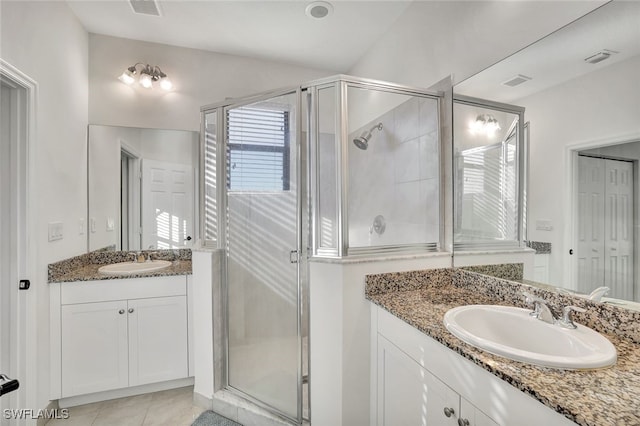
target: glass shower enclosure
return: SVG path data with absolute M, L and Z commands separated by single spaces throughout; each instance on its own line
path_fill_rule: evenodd
M 337 76 L 292 88 L 214 104 L 202 108 L 201 239 L 209 246 L 224 249 L 223 297 L 223 387 L 295 424 L 311 417 L 309 402 L 309 328 L 307 260 L 314 257 L 342 257 L 412 251 L 432 251 L 440 249 L 442 207 L 440 156 L 440 122 L 441 94 L 397 85 L 342 76 Z

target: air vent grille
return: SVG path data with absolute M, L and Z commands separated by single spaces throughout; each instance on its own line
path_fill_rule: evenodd
M 532 80 L 532 78 L 521 74 L 519 74 L 515 76 L 502 83 L 502 85 L 513 87 L 517 86 L 526 82 Z
M 600 51 L 595 54 L 584 59 L 585 62 L 592 64 L 596 64 L 603 61 L 607 59 L 612 55 L 618 53 L 618 52 L 611 50 L 607 49 L 603 49 L 605 50 Z
M 160 10 L 155 0 L 129 0 L 132 8 L 135 13 L 140 14 L 155 16 L 161 16 Z

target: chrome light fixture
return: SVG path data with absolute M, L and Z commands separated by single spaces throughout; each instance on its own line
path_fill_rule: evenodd
M 474 133 L 483 133 L 488 136 L 492 136 L 499 130 L 501 130 L 498 120 L 491 114 L 479 114 L 474 122 L 470 123 L 469 128 Z
M 169 91 L 173 89 L 173 84 L 164 72 L 157 66 L 152 66 L 148 64 L 137 63 L 127 68 L 118 79 L 125 84 L 130 85 L 134 84 L 137 80 L 142 87 L 149 89 L 153 88 L 155 83 L 158 83 L 161 88 L 166 91 Z

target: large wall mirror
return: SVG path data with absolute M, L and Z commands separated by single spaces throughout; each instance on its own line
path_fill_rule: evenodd
M 522 209 L 526 217 L 526 228 L 521 239 L 543 243 L 550 249 L 543 261 L 535 263 L 536 280 L 569 290 L 588 294 L 600 286 L 609 287 L 611 298 L 640 302 L 640 24 L 640 2 L 612 1 L 537 42 L 455 86 L 454 96 L 463 96 L 524 108 L 524 122 L 528 123 L 528 153 L 523 151 L 527 178 L 523 183 Z M 509 134 L 513 125 L 513 117 L 505 117 L 503 113 L 480 108 L 466 113 L 474 118 L 475 131 L 483 127 L 475 120 L 482 117 L 495 137 L 480 150 L 492 145 L 498 159 L 478 154 L 479 148 L 470 145 L 461 135 L 468 136 L 474 130 L 469 120 L 454 110 L 454 148 L 458 154 L 466 150 L 470 165 L 469 178 L 473 177 L 473 166 L 477 174 L 484 173 L 485 179 L 456 181 L 456 191 L 474 191 L 474 185 L 504 185 L 496 190 L 497 196 L 485 203 L 456 203 L 456 216 L 469 223 L 469 229 L 485 231 L 482 235 L 496 241 L 514 239 L 513 221 L 495 222 L 514 214 L 512 186 L 503 184 L 513 182 L 509 165 Z M 496 164 L 494 168 L 486 166 L 489 160 Z
M 148 129 L 95 125 L 90 125 L 88 139 L 88 245 L 89 251 L 104 249 L 127 250 L 170 249 L 189 247 L 197 234 L 198 192 L 197 188 L 198 178 L 199 138 L 197 132 L 172 130 Z

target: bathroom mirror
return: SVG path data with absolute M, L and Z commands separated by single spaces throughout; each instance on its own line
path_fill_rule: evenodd
M 104 249 L 127 250 L 156 249 L 170 249 L 190 246 L 197 233 L 197 197 L 199 145 L 197 132 L 173 130 L 149 129 L 96 125 L 89 125 L 88 137 L 88 251 Z
M 610 297 L 621 300 L 640 301 L 640 27 L 640 2 L 610 2 L 511 56 L 454 86 L 454 96 L 467 96 L 524 108 L 524 121 L 528 123 L 528 149 L 526 153 L 525 205 L 526 229 L 524 237 L 530 247 L 540 249 L 525 277 L 566 289 L 587 294 L 601 286 L 610 287 Z M 455 116 L 454 149 L 460 150 L 461 136 L 472 130 L 462 116 Z M 498 123 L 504 132 L 509 123 Z M 478 110 L 474 117 L 487 112 Z M 458 192 L 462 183 L 456 182 Z

